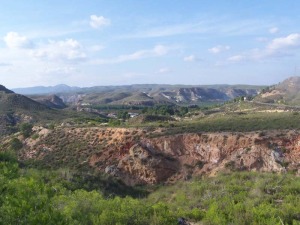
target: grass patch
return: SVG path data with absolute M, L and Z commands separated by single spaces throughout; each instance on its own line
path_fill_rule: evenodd
M 156 134 L 153 136 L 170 135 L 182 133 L 207 132 L 220 132 L 225 131 L 244 132 L 264 130 L 271 130 L 296 129 L 296 130 L 300 129 L 300 116 L 291 112 L 275 113 L 266 113 L 248 113 L 247 114 L 233 113 L 222 114 L 220 113 L 189 121 L 183 121 L 175 123 L 173 122 L 173 126 L 169 126 L 163 133 Z

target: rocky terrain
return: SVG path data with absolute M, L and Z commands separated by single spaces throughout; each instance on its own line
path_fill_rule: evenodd
M 202 133 L 180 134 L 172 136 L 163 136 L 155 138 L 149 138 L 149 129 L 102 128 L 71 128 L 61 127 L 54 130 L 49 130 L 37 127 L 35 132 L 40 136 L 37 140 L 28 139 L 24 140 L 25 146 L 19 155 L 22 160 L 34 159 L 47 167 L 55 165 L 59 167 L 70 165 L 76 167 L 90 166 L 95 169 L 119 178 L 129 185 L 143 184 L 172 183 L 178 180 L 186 180 L 194 176 L 205 175 L 212 176 L 222 171 L 265 171 L 282 173 L 287 171 L 294 171 L 300 175 L 300 133 L 296 131 L 280 131 L 233 133 L 229 132 L 217 133 Z M 163 130 L 157 129 L 150 132 L 159 134 Z
M 22 122 L 33 122 L 36 115 L 40 113 L 42 114 L 49 110 L 48 107 L 20 94 L 16 94 L 12 91 L 5 88 L 4 86 L 0 85 L 0 136 L 11 133 L 14 128 L 14 126 Z
M 63 100 L 56 95 L 51 95 L 47 96 L 41 96 L 43 97 L 37 96 L 31 96 L 32 99 L 50 108 L 61 109 L 65 108 L 67 107 Z

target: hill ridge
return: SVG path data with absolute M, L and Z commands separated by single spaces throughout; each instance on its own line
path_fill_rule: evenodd
M 266 88 L 262 90 L 261 94 L 257 96 L 255 100 L 265 103 L 274 103 L 278 104 L 295 105 L 300 105 L 300 77 L 298 76 L 294 76 L 288 78 L 277 84 Z
M 0 92 L 9 93 L 14 93 L 14 92 L 8 89 L 4 86 L 0 84 Z

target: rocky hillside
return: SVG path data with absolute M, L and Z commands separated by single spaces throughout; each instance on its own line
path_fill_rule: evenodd
M 19 94 L 15 94 L 14 92 L 7 89 L 4 86 L 0 85 L 0 136 L 4 134 L 10 133 L 15 125 L 21 122 L 28 122 L 33 120 L 33 114 L 37 112 L 42 111 L 48 110 L 48 108 L 40 103 L 36 102 L 29 98 Z
M 147 135 L 151 133 L 160 133 L 160 130 L 113 128 L 65 128 L 61 127 L 54 130 L 49 130 L 42 128 L 35 128 L 39 138 L 35 140 L 30 139 L 24 140 L 25 146 L 20 153 L 20 159 L 25 160 L 34 159 L 36 164 L 46 167 L 64 167 L 79 168 L 90 167 L 119 178 L 129 185 L 141 184 L 170 183 L 200 175 L 214 175 L 221 171 L 240 171 L 244 170 L 251 171 L 283 172 L 287 170 L 300 173 L 300 133 L 295 131 L 280 131 L 233 133 L 226 132 L 222 133 L 204 133 L 182 134 L 152 138 Z
M 32 99 L 50 108 L 61 109 L 65 108 L 67 107 L 63 100 L 56 95 L 52 95 L 48 96 L 41 96 L 43 97 L 35 96 L 31 96 Z
M 15 94 L 14 92 L 7 89 L 3 86 L 0 86 L 0 113 L 15 111 L 19 110 L 20 111 L 26 110 L 27 111 L 36 111 L 45 110 L 49 108 L 25 96 L 19 94 Z
M 157 96 L 161 96 L 167 99 L 177 103 L 181 103 L 190 104 L 204 102 L 222 102 L 227 101 L 240 96 L 253 96 L 257 94 L 257 90 L 255 89 L 242 89 L 229 87 L 215 88 L 191 87 L 193 88 L 179 88 L 174 90 L 161 92 L 159 93 L 155 93 L 152 95 Z
M 192 104 L 211 103 L 215 103 L 224 102 L 235 98 L 241 96 L 253 96 L 257 94 L 260 89 L 251 88 L 247 89 L 243 89 L 228 87 L 217 88 L 195 87 L 190 87 L 178 88 L 173 88 L 149 89 L 142 92 L 139 90 L 134 90 L 120 91 L 118 88 L 114 90 L 107 92 L 100 93 L 60 94 L 60 97 L 66 102 L 70 104 L 77 104 L 79 103 L 85 105 L 92 104 L 100 105 L 104 104 L 117 105 L 138 105 L 151 106 L 159 104 Z
M 50 97 L 47 101 L 42 103 L 46 103 L 48 104 L 43 104 L 36 101 L 23 95 L 17 94 L 7 89 L 3 86 L 0 86 L 0 138 L 4 135 L 6 135 L 16 131 L 19 124 L 24 123 L 32 123 L 43 122 L 44 124 L 62 122 L 63 120 L 71 118 L 84 117 L 81 113 L 66 112 L 59 110 L 51 109 L 50 106 L 56 108 L 64 106 L 64 103 L 58 98 L 54 96 Z
M 8 89 L 4 86 L 2 85 L 0 85 L 0 92 L 5 93 L 14 93 L 14 92 Z
M 255 98 L 257 99 L 255 100 L 267 103 L 275 103 L 291 105 L 300 105 L 300 77 L 291 77 L 276 85 L 263 89 L 261 94 Z

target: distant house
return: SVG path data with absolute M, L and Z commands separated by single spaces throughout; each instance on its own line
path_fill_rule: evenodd
M 110 118 L 115 118 L 116 120 L 117 116 L 115 113 L 110 113 L 106 116 Z
M 92 104 L 88 103 L 81 103 L 81 106 L 90 106 Z
M 135 117 L 139 115 L 138 113 L 132 113 L 130 112 L 128 113 L 130 117 L 131 118 Z

